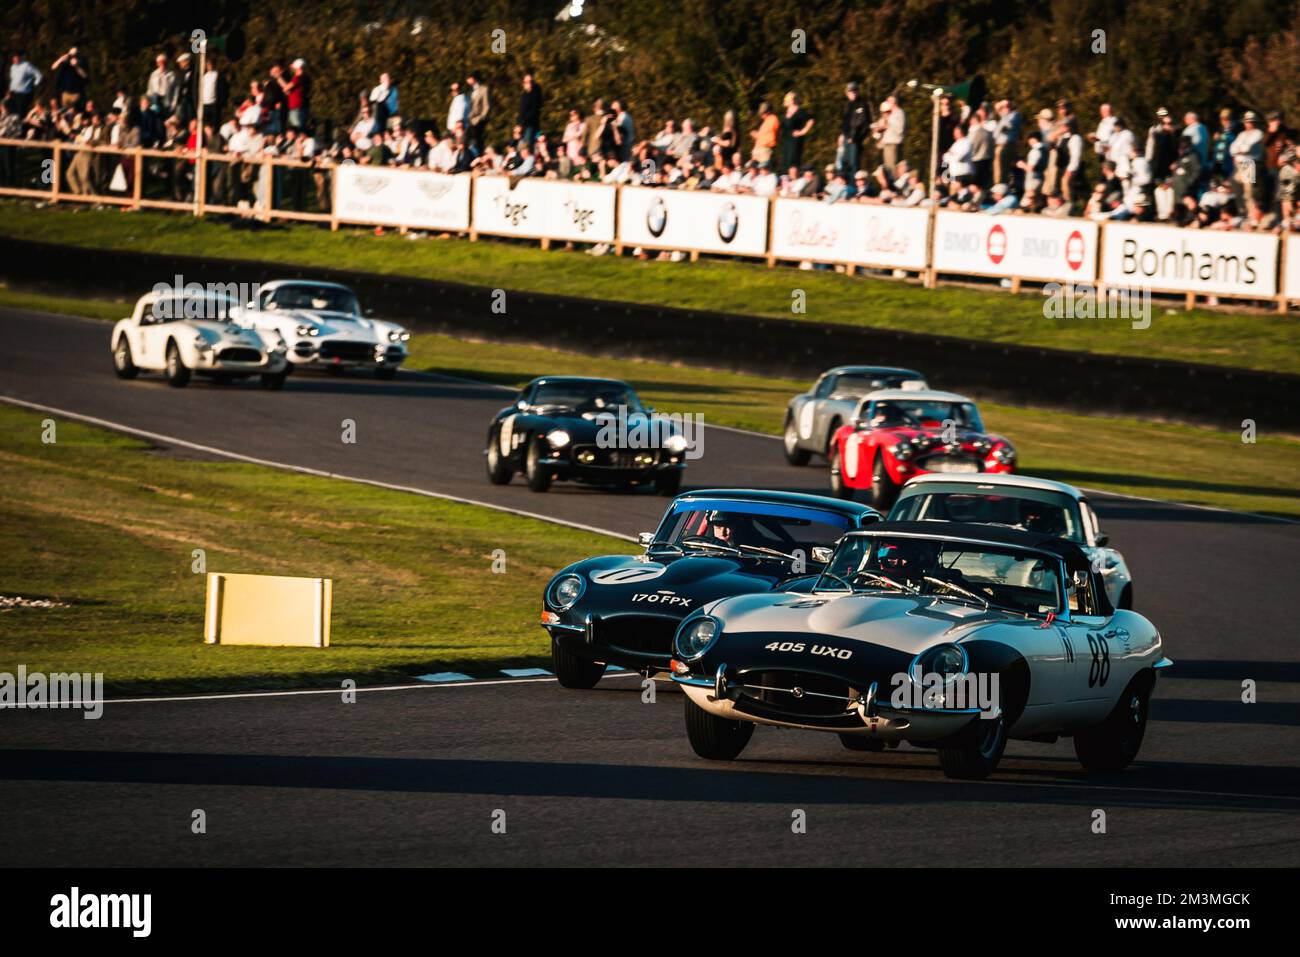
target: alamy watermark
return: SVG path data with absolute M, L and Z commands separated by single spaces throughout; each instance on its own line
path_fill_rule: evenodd
M 1043 286 L 1044 297 L 1043 316 L 1049 319 L 1100 319 L 1117 318 L 1129 320 L 1133 329 L 1148 329 L 1151 324 L 1151 291 L 1149 287 L 1107 287 L 1102 291 L 1090 283 L 1052 283 Z
M 644 414 L 637 411 L 630 415 L 627 406 L 619 405 L 616 413 L 608 413 L 601 416 L 601 427 L 596 438 L 597 447 L 604 449 L 624 449 L 633 450 L 662 448 L 691 460 L 700 459 L 704 453 L 704 415 L 699 413 Z
M 979 709 L 981 719 L 992 719 L 1000 714 L 998 673 L 969 672 L 958 674 L 923 673 L 917 668 L 910 672 L 896 673 L 892 678 L 891 707 L 902 710 L 946 710 L 967 711 Z
M 83 709 L 85 720 L 98 720 L 103 714 L 103 673 L 61 673 L 28 672 L 26 665 L 20 665 L 16 673 L 0 672 L 0 709 Z
M 157 298 L 150 308 L 153 318 L 161 320 L 184 319 L 225 319 L 229 302 L 242 307 L 260 302 L 260 283 L 211 283 L 185 282 L 182 274 L 176 274 L 171 283 L 164 282 L 156 283 L 151 289 Z

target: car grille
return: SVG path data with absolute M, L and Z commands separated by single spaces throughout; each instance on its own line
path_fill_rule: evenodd
M 595 619 L 592 624 L 595 643 L 617 649 L 639 654 L 649 654 L 666 657 L 671 655 L 673 640 L 681 619 L 656 616 L 622 615 L 609 618 Z
M 844 681 L 817 674 L 783 670 L 743 672 L 731 685 L 739 688 L 741 697 L 760 703 L 771 709 L 776 709 L 792 716 L 804 716 L 812 718 L 840 716 L 849 712 L 852 698 L 848 684 Z
M 655 449 L 631 449 L 603 448 L 591 445 L 575 446 L 572 452 L 572 459 L 575 463 L 584 467 L 624 469 L 641 469 L 650 467 L 658 462 L 659 452 Z M 649 457 L 650 461 L 637 462 L 637 456 Z
M 260 352 L 256 349 L 245 347 L 232 347 L 221 350 L 216 357 L 221 361 L 238 362 L 260 362 L 262 357 Z
M 347 341 L 336 341 L 326 340 L 319 345 L 319 356 L 323 359 L 338 359 L 352 361 L 374 360 L 375 345 L 371 343 Z

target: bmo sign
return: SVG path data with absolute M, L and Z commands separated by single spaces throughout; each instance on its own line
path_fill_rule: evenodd
M 939 211 L 935 221 L 933 267 L 937 272 L 1073 282 L 1092 282 L 1096 277 L 1099 227 L 1094 223 L 1077 219 L 1060 220 L 1036 215 L 1011 215 L 991 216 L 986 214 Z

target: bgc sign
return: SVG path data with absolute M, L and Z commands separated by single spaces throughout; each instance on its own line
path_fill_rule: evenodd
M 1096 277 L 1099 227 L 1094 223 L 1075 220 L 1062 221 L 1039 216 L 991 216 L 984 214 L 940 211 L 935 217 L 934 268 L 941 273 L 984 275 L 1091 283 Z

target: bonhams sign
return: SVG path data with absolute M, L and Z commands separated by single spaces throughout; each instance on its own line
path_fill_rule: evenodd
M 1279 240 L 1274 235 L 1167 227 L 1139 224 L 1114 223 L 1106 225 L 1101 280 L 1107 285 L 1148 287 L 1154 290 L 1226 295 L 1272 297 L 1278 292 L 1277 264 Z
M 828 262 L 913 270 L 925 269 L 928 213 L 922 209 L 860 203 L 824 203 L 811 200 L 782 198 L 773 203 L 772 253 L 777 259 Z

